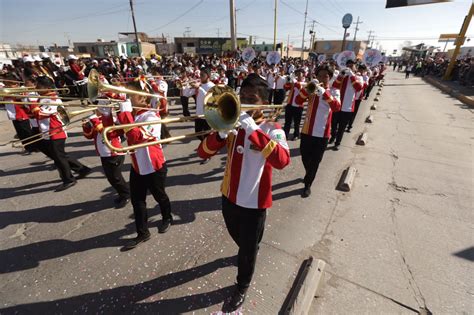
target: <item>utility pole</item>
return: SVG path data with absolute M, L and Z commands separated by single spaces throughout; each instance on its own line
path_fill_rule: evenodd
M 313 49 L 315 34 L 314 30 L 315 22 L 317 21 L 313 20 L 312 23 L 310 33 L 311 37 L 310 38 L 310 51 L 314 50 Z
M 217 28 L 217 37 L 220 38 L 220 28 Z
M 236 52 L 237 48 L 236 30 L 235 13 L 235 4 L 234 0 L 229 0 L 230 14 L 230 24 L 231 44 L 231 49 Z
M 286 56 L 288 59 L 289 55 L 289 51 L 290 39 L 290 34 L 288 34 L 287 45 L 287 50 L 286 48 L 287 53 Z
M 358 30 L 359 30 L 358 25 L 363 23 L 363 21 L 359 21 L 359 15 L 357 18 L 357 22 L 355 24 L 355 30 L 354 37 L 353 41 L 355 42 L 356 41 L 356 37 Z
M 305 31 L 307 16 L 308 4 L 308 0 L 306 0 L 306 6 L 305 11 L 304 24 L 303 31 L 302 42 L 302 46 L 301 57 L 303 60 L 304 56 L 304 45 Z
M 456 40 L 456 46 L 445 74 L 443 78 L 445 80 L 447 80 L 451 78 L 451 74 L 453 69 L 456 62 L 456 59 L 459 53 L 461 47 L 464 41 L 464 38 L 468 29 L 471 20 L 473 15 L 474 15 L 474 4 L 471 4 L 471 6 L 468 14 L 465 18 L 459 34 Z
M 375 36 L 372 35 L 374 32 L 375 31 L 371 30 L 367 32 L 369 33 L 368 37 L 368 44 L 371 49 L 372 44 L 371 46 L 371 40 L 372 36 L 375 38 Z
M 274 3 L 274 36 L 273 47 L 273 51 L 276 51 L 276 44 L 277 26 L 277 8 L 278 0 L 275 0 Z
M 185 30 L 184 34 L 187 34 L 183 37 L 190 37 L 190 33 L 191 33 L 190 27 L 185 27 L 186 30 Z
M 141 55 L 141 50 L 140 48 L 138 35 L 136 25 L 134 13 L 133 2 L 133 0 L 128 1 L 130 2 L 131 11 L 133 23 L 135 35 L 137 48 L 138 54 L 140 57 Z

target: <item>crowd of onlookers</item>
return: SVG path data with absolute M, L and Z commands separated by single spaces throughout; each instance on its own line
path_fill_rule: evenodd
M 396 71 L 396 70 L 405 72 L 407 78 L 411 74 L 415 76 L 421 76 L 429 75 L 442 78 L 446 72 L 450 61 L 450 59 L 441 57 L 436 59 L 430 58 L 410 60 L 395 60 L 391 61 L 390 65 L 393 66 L 393 70 Z M 469 58 L 461 58 L 457 60 L 452 72 L 451 81 L 457 82 L 463 86 L 474 87 L 474 58 L 467 57 Z

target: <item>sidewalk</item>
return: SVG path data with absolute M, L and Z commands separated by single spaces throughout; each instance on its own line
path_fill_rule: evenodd
M 451 81 L 444 81 L 440 78 L 429 76 L 425 76 L 423 79 L 427 82 L 433 85 L 441 90 L 446 93 L 456 98 L 467 105 L 474 107 L 474 89 L 470 87 L 461 86 L 459 83 Z

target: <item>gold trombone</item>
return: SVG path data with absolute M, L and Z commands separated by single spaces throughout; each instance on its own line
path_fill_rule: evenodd
M 68 88 L 64 88 L 44 89 L 37 89 L 33 87 L 20 87 L 16 88 L 2 88 L 0 89 L 0 93 L 9 94 L 19 93 L 28 92 L 40 92 L 59 91 L 64 90 L 66 94 L 70 94 L 70 89 Z
M 23 147 L 45 139 L 42 137 L 47 134 L 54 135 L 59 133 L 68 128 L 71 128 L 72 124 L 82 121 L 81 119 L 75 121 L 71 121 L 71 118 L 89 112 L 93 111 L 97 109 L 97 107 L 69 112 L 62 106 L 58 106 L 57 110 L 61 121 L 63 122 L 63 125 L 44 132 L 38 133 L 23 139 L 12 140 L 8 142 L 0 144 L 0 146 L 4 146 L 9 144 L 13 144 L 18 142 L 22 142 Z M 51 131 L 56 131 L 51 134 Z M 28 141 L 25 143 L 23 142 Z
M 258 110 L 284 108 L 285 105 L 265 105 L 241 104 L 237 95 L 231 87 L 224 85 L 216 85 L 209 90 L 206 95 L 204 101 L 204 115 L 185 117 L 181 117 L 161 119 L 153 122 L 143 122 L 105 127 L 103 131 L 103 137 L 105 145 L 110 149 L 116 152 L 127 152 L 144 147 L 171 142 L 184 139 L 208 134 L 212 131 L 204 131 L 197 133 L 187 134 L 129 146 L 126 146 L 121 148 L 113 146 L 107 136 L 108 133 L 115 130 L 125 129 L 142 126 L 146 126 L 156 124 L 163 124 L 193 120 L 204 117 L 211 128 L 218 131 L 229 131 L 233 129 L 237 126 L 241 111 Z

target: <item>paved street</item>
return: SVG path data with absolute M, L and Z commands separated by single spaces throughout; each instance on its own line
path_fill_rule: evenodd
M 310 255 L 328 262 L 321 298 L 314 299 L 311 314 L 413 314 L 426 307 L 435 314 L 469 314 L 474 312 L 474 271 L 473 168 L 474 110 L 417 78 L 404 79 L 404 74 L 388 72 L 373 124 L 364 123 L 377 89 L 373 90 L 371 100 L 363 102 L 352 133 L 346 133 L 339 152 L 328 150 L 321 164 L 310 199 L 301 199 L 303 169 L 297 142 L 290 142 L 292 161 L 283 171 L 274 171 L 274 205 L 269 211 L 253 283 L 243 310 L 243 314 L 277 314 L 287 295 L 302 261 Z M 51 162 L 41 155 L 23 156 L 9 146 L 0 147 L 1 200 L 0 217 L 0 314 L 144 313 L 163 314 L 189 313 L 206 314 L 219 311 L 235 280 L 237 248 L 226 231 L 220 210 L 219 188 L 223 173 L 224 151 L 203 166 L 195 154 L 198 140 L 168 144 L 164 150 L 169 164 L 167 187 L 176 223 L 167 234 L 158 234 L 156 226 L 161 217 L 153 197 L 148 198 L 152 237 L 150 241 L 131 251 L 119 251 L 127 239 L 135 236 L 131 205 L 123 209 L 113 209 L 113 192 L 103 175 L 91 141 L 81 137 L 80 128 L 71 131 L 66 149 L 95 172 L 67 191 L 56 193 L 51 189 L 60 182 Z M 350 164 L 358 170 L 352 191 L 347 193 L 334 190 L 342 172 Z M 13 128 L 2 110 L 0 125 L 0 141 L 11 140 Z M 356 146 L 355 141 L 362 130 L 369 133 L 367 146 Z M 174 125 L 173 135 L 192 131 L 193 124 Z M 123 174 L 128 178 L 129 157 Z M 171 114 L 182 115 L 178 106 Z

